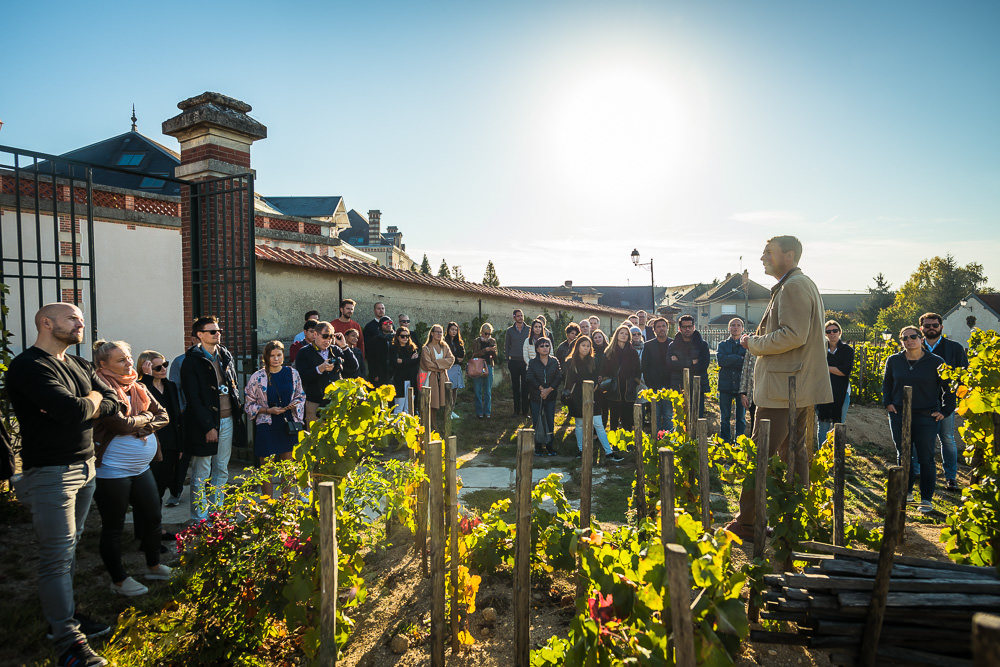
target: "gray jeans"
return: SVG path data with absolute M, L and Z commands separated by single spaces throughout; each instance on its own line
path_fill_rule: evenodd
M 78 641 L 85 639 L 74 616 L 75 610 L 73 588 L 76 548 L 83 531 L 95 489 L 95 458 L 86 462 L 69 465 L 29 468 L 15 483 L 15 490 L 19 498 L 31 507 L 39 554 L 39 593 L 43 612 L 51 627 L 57 654 L 61 653 Z

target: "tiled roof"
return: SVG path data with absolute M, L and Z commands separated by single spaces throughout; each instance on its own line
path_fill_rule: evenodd
M 980 299 L 987 307 L 994 311 L 994 313 L 1000 316 L 1000 294 L 996 293 L 977 293 L 976 297 Z
M 465 292 L 470 294 L 511 299 L 521 302 L 535 303 L 546 306 L 568 308 L 619 315 L 629 315 L 631 311 L 598 305 L 583 304 L 579 301 L 544 296 L 539 294 L 510 288 L 484 286 L 478 283 L 454 280 L 350 260 L 315 255 L 300 251 L 269 246 L 257 245 L 255 251 L 257 259 L 296 266 L 333 271 L 341 273 Z

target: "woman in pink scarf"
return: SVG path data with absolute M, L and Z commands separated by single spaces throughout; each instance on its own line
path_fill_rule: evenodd
M 126 514 L 131 503 L 136 528 L 141 530 L 141 540 L 148 570 L 144 577 L 149 580 L 168 580 L 172 569 L 160 563 L 160 537 L 161 527 L 160 500 L 156 482 L 149 465 L 160 454 L 157 440 L 153 433 L 169 423 L 167 412 L 148 392 L 134 369 L 129 345 L 122 341 L 97 341 L 94 346 L 94 359 L 98 375 L 119 397 L 121 408 L 117 414 L 101 418 L 94 424 L 94 438 L 97 461 L 95 498 L 102 519 L 100 554 L 112 580 L 111 591 L 126 596 L 136 596 L 148 592 L 148 588 L 128 575 L 122 562 L 121 539 Z

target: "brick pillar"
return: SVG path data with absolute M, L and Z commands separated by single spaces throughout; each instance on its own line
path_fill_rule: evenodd
M 178 103 L 182 113 L 162 123 L 162 133 L 179 139 L 181 151 L 181 165 L 175 168 L 175 177 L 191 181 L 202 181 L 251 172 L 250 148 L 253 142 L 267 137 L 266 127 L 247 115 L 252 106 L 238 100 L 218 93 L 206 92 Z M 183 262 L 183 289 L 185 324 L 184 338 L 186 348 L 190 333 L 190 324 L 196 316 L 209 313 L 193 313 L 191 226 L 192 216 L 190 187 L 183 187 L 181 194 L 181 222 Z M 220 238 L 232 238 L 238 230 L 221 230 Z M 248 219 L 252 225 L 253 213 L 251 197 Z M 213 313 L 224 319 L 225 313 Z M 226 337 L 231 339 L 231 332 L 227 332 Z

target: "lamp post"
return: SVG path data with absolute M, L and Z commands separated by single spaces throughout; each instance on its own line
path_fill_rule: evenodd
M 881 334 L 883 339 L 886 346 L 892 338 L 894 334 L 889 329 L 885 329 Z
M 651 274 L 651 313 L 654 318 L 656 317 L 655 281 L 653 261 L 652 257 L 648 262 L 640 263 L 640 255 L 637 249 L 633 249 L 631 253 L 631 259 L 634 265 L 644 267 L 648 266 Z

